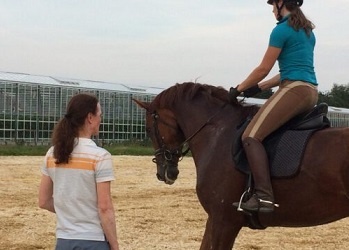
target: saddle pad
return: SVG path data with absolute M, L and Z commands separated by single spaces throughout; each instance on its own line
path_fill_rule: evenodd
M 270 172 L 272 177 L 290 177 L 296 175 L 298 172 L 301 161 L 302 160 L 306 145 L 310 137 L 315 130 L 289 130 L 283 133 L 277 143 L 273 144 L 267 140 L 265 144 L 267 150 L 271 168 Z
M 298 173 L 300 164 L 303 157 L 304 151 L 307 143 L 313 133 L 322 128 L 313 128 L 315 129 L 303 130 L 295 130 L 277 131 L 266 138 L 263 143 L 267 153 L 270 165 L 270 173 L 273 178 L 287 178 L 295 176 Z M 242 133 L 250 121 L 246 121 L 242 126 L 238 128 L 238 131 L 234 140 L 233 149 L 233 158 L 237 169 L 246 174 L 250 174 L 250 168 L 244 151 L 242 146 L 241 137 Z

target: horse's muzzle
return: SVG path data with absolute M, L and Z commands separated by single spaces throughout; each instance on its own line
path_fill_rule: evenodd
M 165 182 L 166 184 L 173 185 L 177 178 L 179 173 L 178 166 L 176 165 L 161 165 L 163 166 L 158 166 L 158 171 L 156 175 L 158 180 L 161 181 Z

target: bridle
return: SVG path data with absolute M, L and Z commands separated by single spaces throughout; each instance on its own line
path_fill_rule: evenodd
M 151 160 L 155 163 L 157 163 L 156 157 L 160 155 L 162 155 L 162 157 L 166 162 L 170 163 L 174 163 L 173 161 L 174 159 L 178 159 L 178 161 L 181 161 L 185 155 L 189 152 L 190 148 L 186 149 L 188 150 L 182 151 L 183 147 L 188 141 L 189 140 L 185 140 L 181 145 L 174 149 L 168 149 L 160 133 L 158 123 L 161 122 L 167 126 L 172 127 L 171 125 L 162 120 L 161 119 L 159 114 L 155 111 L 150 115 L 153 119 L 153 126 L 155 138 L 159 147 L 159 148 L 155 150 L 155 157 Z
M 162 155 L 162 157 L 167 163 L 176 164 L 183 159 L 183 158 L 190 150 L 189 146 L 186 150 L 183 151 L 183 147 L 189 143 L 203 128 L 211 122 L 211 120 L 219 114 L 227 104 L 225 102 L 217 112 L 210 117 L 190 136 L 176 148 L 174 149 L 168 149 L 165 144 L 163 138 L 160 133 L 158 123 L 161 122 L 167 126 L 172 127 L 171 125 L 162 120 L 161 119 L 159 114 L 155 111 L 154 110 L 151 114 L 152 119 L 153 117 L 153 127 L 155 134 L 155 138 L 159 147 L 159 148 L 155 150 L 155 157 L 151 160 L 155 163 L 157 163 L 156 157 Z M 178 159 L 178 161 L 174 163 L 174 159 Z

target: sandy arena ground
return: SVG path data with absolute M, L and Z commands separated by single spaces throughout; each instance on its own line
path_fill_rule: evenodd
M 191 158 L 185 158 L 180 164 L 180 176 L 176 183 L 170 187 L 158 181 L 155 176 L 155 166 L 151 161 L 151 157 L 114 156 L 116 180 L 111 187 L 116 211 L 119 241 L 121 249 L 128 250 L 150 250 L 159 249 L 194 250 L 199 248 L 205 225 L 206 216 L 197 199 L 195 192 L 195 168 Z M 37 208 L 37 193 L 41 174 L 39 169 L 44 157 L 0 157 L 0 250 L 15 250 L 54 249 L 55 237 L 55 215 Z M 328 225 L 308 228 L 271 228 L 261 231 L 257 231 L 244 228 L 238 236 L 234 249 L 250 250 L 291 249 L 349 249 L 349 218 Z

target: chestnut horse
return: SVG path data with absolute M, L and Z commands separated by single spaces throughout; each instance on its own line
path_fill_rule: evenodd
M 238 211 L 231 203 L 238 201 L 245 189 L 246 183 L 246 175 L 236 169 L 232 156 L 233 139 L 236 132 L 236 127 L 253 111 L 253 107 L 244 106 L 239 103 L 234 104 L 228 103 L 228 93 L 224 88 L 194 83 L 181 83 L 162 91 L 151 103 L 134 100 L 137 104 L 146 110 L 146 130 L 156 150 L 154 161 L 157 166 L 157 175 L 158 179 L 172 185 L 178 176 L 178 162 L 182 156 L 184 143 L 188 144 L 195 164 L 197 177 L 196 190 L 198 198 L 208 217 L 200 250 L 223 250 L 232 249 L 235 240 L 241 228 L 248 225 L 244 213 Z M 272 183 L 276 201 L 279 205 L 272 214 L 259 214 L 259 220 L 264 227 L 302 227 L 319 225 L 336 221 L 349 215 L 349 128 L 328 128 L 314 133 L 307 144 L 298 174 L 293 178 L 272 179 Z

